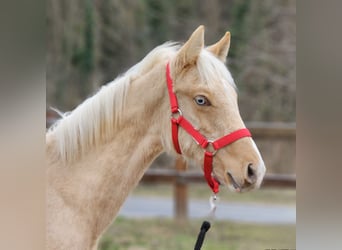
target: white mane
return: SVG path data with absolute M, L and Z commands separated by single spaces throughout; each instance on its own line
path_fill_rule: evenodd
M 47 135 L 53 133 L 56 139 L 61 158 L 64 162 L 74 160 L 88 151 L 92 146 L 96 146 L 109 140 L 112 136 L 115 130 L 120 124 L 121 117 L 124 110 L 127 91 L 130 85 L 131 80 L 147 72 L 158 62 L 171 58 L 179 48 L 180 44 L 168 42 L 157 47 L 138 63 L 125 73 L 106 85 L 102 86 L 100 90 L 94 95 L 87 99 L 71 112 L 65 114 L 48 130 Z M 210 79 L 223 79 L 230 84 L 235 85 L 232 77 L 227 69 L 222 62 L 209 52 L 202 49 L 197 65 L 201 77 L 205 83 L 210 84 Z
M 153 50 L 141 61 L 131 68 L 124 74 L 118 77 L 113 81 L 105 85 L 94 95 L 87 99 L 71 112 L 60 119 L 49 129 L 47 133 L 54 133 L 58 141 L 59 151 L 63 160 L 74 160 L 81 154 L 85 153 L 91 146 L 100 144 L 107 140 L 113 132 L 116 127 L 120 124 L 120 118 L 125 107 L 126 94 L 130 84 L 131 80 L 143 74 L 151 69 L 156 63 L 164 58 L 168 58 L 178 50 L 179 44 L 169 42 L 157 47 Z

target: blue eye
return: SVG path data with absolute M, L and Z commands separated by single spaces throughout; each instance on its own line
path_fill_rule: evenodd
M 197 105 L 202 106 L 209 106 L 211 105 L 209 101 L 205 96 L 201 95 L 197 96 L 194 99 Z

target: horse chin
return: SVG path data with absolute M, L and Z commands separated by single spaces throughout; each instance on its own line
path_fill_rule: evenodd
M 221 186 L 227 187 L 228 190 L 232 192 L 239 193 L 241 192 L 241 189 L 240 188 L 235 186 L 231 183 L 226 180 L 227 179 L 222 180 L 218 175 L 214 174 L 213 173 L 213 177 L 219 184 Z
M 232 184 L 228 184 L 227 186 L 228 190 L 234 193 L 241 193 L 241 189 L 237 188 L 235 188 Z
M 230 184 L 227 185 L 228 190 L 234 193 L 243 193 L 251 191 L 254 189 L 256 188 L 253 186 L 244 187 L 240 188 L 241 187 L 235 187 L 234 185 Z
M 233 176 L 227 178 L 223 180 L 218 176 L 214 174 L 214 176 L 215 180 L 221 185 L 219 186 L 223 186 L 227 187 L 228 190 L 234 193 L 243 193 L 251 191 L 255 189 L 257 189 L 260 187 L 257 185 L 251 185 L 247 186 L 238 184 L 238 183 Z

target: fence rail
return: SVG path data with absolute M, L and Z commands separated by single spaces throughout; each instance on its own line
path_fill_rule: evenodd
M 148 169 L 145 173 L 141 181 L 145 183 L 183 183 L 181 182 L 190 183 L 206 183 L 203 173 L 196 171 L 179 171 L 171 169 Z M 275 187 L 288 188 L 296 188 L 296 176 L 287 174 L 266 174 L 264 178 L 262 183 L 261 188 Z
M 279 139 L 284 138 L 291 139 L 295 139 L 296 135 L 296 123 L 273 122 L 272 122 L 246 122 L 246 126 L 251 132 L 253 136 L 253 138 L 275 138 Z

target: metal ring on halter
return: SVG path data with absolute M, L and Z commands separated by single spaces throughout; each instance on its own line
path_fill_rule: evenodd
M 171 113 L 171 118 L 175 118 L 176 119 L 182 116 L 183 116 L 182 112 L 178 107 L 177 111 Z
M 213 144 L 213 140 L 208 140 L 208 144 L 206 148 L 204 150 L 207 152 L 212 153 L 213 157 L 217 152 L 218 150 L 214 148 Z M 209 148 L 213 150 L 208 150 Z

